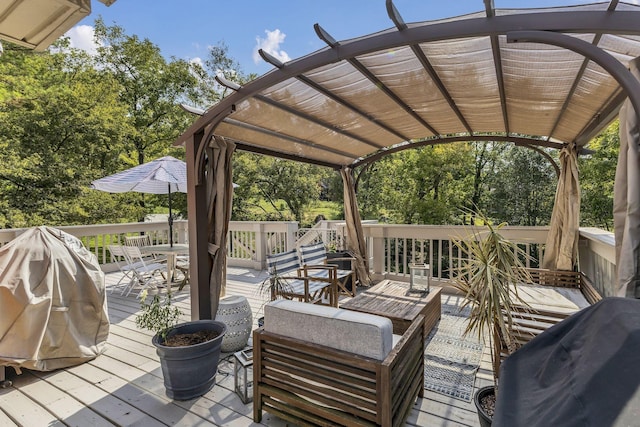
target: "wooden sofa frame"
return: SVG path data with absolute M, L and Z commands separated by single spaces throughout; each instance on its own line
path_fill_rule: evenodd
M 533 309 L 528 307 L 516 305 L 511 313 L 513 318 L 512 331 L 518 349 L 543 331 L 567 318 L 571 313 L 549 310 Z M 544 286 L 572 288 L 579 289 L 589 304 L 593 305 L 602 299 L 601 295 L 584 274 L 580 272 L 539 269 L 528 269 L 532 279 L 532 283 Z M 506 358 L 509 354 L 507 347 L 503 340 L 495 339 L 493 341 L 496 354 L 500 354 L 500 360 L 494 361 L 494 372 L 499 373 L 500 362 Z
M 424 397 L 424 317 L 419 315 L 383 361 L 280 335 L 267 332 L 262 328 L 256 329 L 253 336 L 254 384 L 254 422 L 261 422 L 263 409 L 293 424 L 304 426 L 399 426 L 403 424 L 418 396 Z

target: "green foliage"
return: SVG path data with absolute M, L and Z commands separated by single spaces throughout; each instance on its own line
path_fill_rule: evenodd
M 248 153 L 235 153 L 234 158 L 234 174 L 233 181 L 239 185 L 234 191 L 234 204 L 232 214 L 233 220 L 253 220 L 257 219 L 282 221 L 289 220 L 304 221 L 304 214 L 310 203 L 318 200 L 321 189 L 320 185 L 324 177 L 331 172 L 324 168 L 312 165 Z
M 491 216 L 510 223 L 512 225 L 535 226 L 548 224 L 551 216 L 557 182 L 556 172 L 545 157 L 531 150 L 513 146 L 509 146 L 504 149 L 500 160 L 496 166 L 494 174 L 489 180 L 492 184 L 486 210 Z
M 265 296 L 269 297 L 272 301 L 276 299 L 283 294 L 293 292 L 293 287 L 290 281 L 291 278 L 283 276 L 278 272 L 277 267 L 274 266 L 274 273 L 261 282 L 258 291 Z
M 5 214 L 0 220 L 1 227 L 21 227 L 46 223 L 52 225 L 95 222 L 96 217 L 88 218 L 85 209 L 77 202 L 83 195 L 89 181 L 97 175 L 103 167 L 112 165 L 118 149 L 118 141 L 124 138 L 128 128 L 119 124 L 117 117 L 126 113 L 118 102 L 117 85 L 107 76 L 102 76 L 93 68 L 91 58 L 79 52 L 35 53 L 7 45 L 0 66 L 0 72 L 10 83 L 0 102 L 0 134 L 5 135 L 0 142 L 0 198 L 6 207 Z
M 141 313 L 136 316 L 135 320 L 137 327 L 149 330 L 159 335 L 161 342 L 165 340 L 167 335 L 174 326 L 178 323 L 179 317 L 183 314 L 179 308 L 172 305 L 172 295 L 169 291 L 163 299 L 159 294 L 155 294 L 149 303 L 147 300 L 147 291 L 143 290 L 140 295 Z
M 609 231 L 613 228 L 612 212 L 613 208 L 613 190 L 615 178 L 615 173 L 620 144 L 619 135 L 619 122 L 617 119 L 613 124 L 591 142 L 588 148 L 596 152 L 588 156 L 579 156 L 579 164 L 581 192 L 581 225 L 599 227 Z
M 452 214 L 469 199 L 472 157 L 471 146 L 467 144 L 443 144 L 408 150 L 389 156 L 375 163 L 360 180 L 358 195 L 363 218 L 381 219 L 383 212 L 387 212 L 390 222 L 421 224 L 444 224 L 454 221 Z

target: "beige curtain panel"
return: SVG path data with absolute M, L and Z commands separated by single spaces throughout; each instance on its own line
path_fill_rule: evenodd
M 615 179 L 614 194 L 614 205 L 613 210 L 615 235 L 618 296 L 625 297 L 640 298 L 640 273 L 639 269 L 640 247 L 640 219 L 637 214 L 640 210 L 640 138 L 640 133 L 638 116 L 628 98 L 619 112 L 620 124 L 620 147 Z M 640 79 L 640 58 L 636 58 L 630 65 L 630 70 L 635 77 Z
M 212 261 L 210 280 L 211 313 L 214 318 L 217 311 L 220 297 L 225 295 L 226 289 L 226 242 L 231 214 L 233 193 L 232 172 L 232 155 L 235 149 L 235 144 L 222 137 L 214 135 L 207 146 L 207 155 L 208 161 L 206 174 L 208 217 L 209 225 L 208 251 Z
M 546 239 L 545 250 L 542 267 L 547 269 L 572 271 L 576 265 L 578 248 L 580 208 L 580 191 L 577 160 L 577 150 L 575 144 L 569 144 L 560 151 L 560 161 L 561 171 L 557 186 L 554 206 L 550 223 L 550 229 Z
M 354 181 L 351 168 L 345 167 L 341 169 L 341 175 L 343 180 L 344 194 L 344 203 L 345 217 L 347 229 L 347 249 L 352 253 L 356 260 L 356 274 L 361 285 L 368 286 L 372 283 L 369 274 L 369 270 L 367 261 L 366 244 L 356 197 Z

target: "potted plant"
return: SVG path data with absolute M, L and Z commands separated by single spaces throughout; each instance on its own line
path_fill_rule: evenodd
M 275 300 L 278 296 L 291 290 L 292 287 L 287 278 L 280 275 L 276 267 L 274 267 L 274 272 L 259 285 L 258 292 L 266 296 L 269 296 L 271 301 Z M 258 318 L 258 326 L 261 327 L 264 325 L 264 316 Z
M 518 297 L 516 284 L 530 282 L 531 278 L 523 262 L 528 256 L 521 248 L 504 238 L 499 231 L 506 223 L 494 227 L 482 212 L 473 212 L 475 218 L 485 223 L 486 230 L 474 229 L 464 239 L 454 239 L 453 243 L 464 256 L 455 270 L 453 277 L 453 286 L 463 293 L 465 300 L 462 307 L 470 306 L 471 310 L 465 334 L 475 332 L 481 337 L 488 337 L 493 365 L 494 385 L 478 389 L 474 399 L 482 426 L 490 426 L 498 388 L 498 373 L 501 343 L 505 344 L 509 354 L 517 349 L 511 326 L 513 321 L 512 310 L 515 304 L 527 307 L 526 303 Z
M 170 398 L 176 400 L 188 400 L 203 395 L 214 386 L 221 349 L 222 340 L 226 331 L 226 327 L 224 323 L 214 320 L 199 320 L 177 324 L 182 313 L 178 308 L 172 305 L 172 295 L 170 291 L 163 297 L 157 293 L 148 302 L 146 289 L 140 294 L 141 308 L 141 313 L 136 316 L 136 325 L 141 328 L 148 329 L 155 333 L 152 342 L 160 359 L 166 394 Z

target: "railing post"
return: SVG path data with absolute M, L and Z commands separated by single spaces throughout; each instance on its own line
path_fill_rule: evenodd
M 253 228 L 255 233 L 255 260 L 254 258 L 255 265 L 255 269 L 263 270 L 266 266 L 267 242 L 265 230 L 265 223 L 259 222 L 254 224 Z
M 385 237 L 385 229 L 384 225 L 379 225 L 367 225 L 366 227 L 370 234 L 372 242 L 372 278 L 377 279 L 384 279 L 386 276 L 385 267 L 384 269 L 385 251 L 384 243 Z
M 174 230 L 177 232 L 178 236 L 178 242 L 179 244 L 183 244 L 187 243 L 188 239 L 187 221 L 185 220 L 174 221 Z
M 296 232 L 298 229 L 298 222 L 292 221 L 286 223 L 286 246 L 287 250 L 295 249 L 296 245 Z

